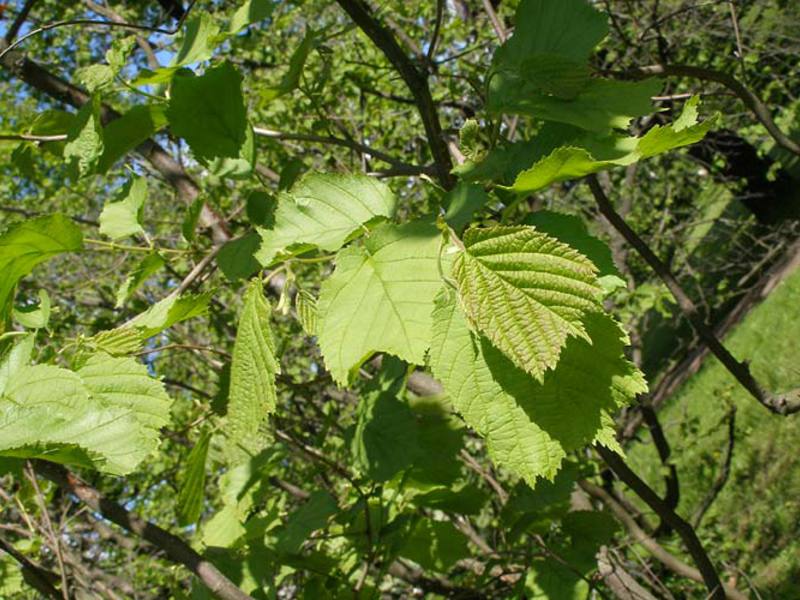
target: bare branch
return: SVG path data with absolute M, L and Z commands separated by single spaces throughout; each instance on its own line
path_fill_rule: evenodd
M 726 484 L 729 478 L 735 442 L 735 428 L 736 406 L 732 406 L 728 416 L 727 443 L 721 469 L 707 494 L 692 516 L 691 521 L 693 527 L 697 528 L 708 510 Z
M 20 564 L 21 569 L 24 580 L 35 589 L 45 596 L 54 600 L 62 600 L 62 593 L 51 583 L 59 578 L 58 577 L 35 564 L 22 554 L 15 549 L 12 545 L 2 538 L 0 538 L 0 550 L 5 552 Z
M 647 244 L 614 209 L 595 175 L 589 175 L 587 180 L 600 212 L 625 239 L 642 257 L 665 284 L 674 297 L 681 311 L 711 351 L 743 387 L 760 403 L 772 412 L 785 416 L 800 411 L 800 394 L 797 389 L 782 395 L 775 395 L 765 390 L 754 378 L 747 363 L 738 361 L 716 336 L 712 329 L 704 322 L 697 307 L 672 274 L 669 269 L 654 253 Z

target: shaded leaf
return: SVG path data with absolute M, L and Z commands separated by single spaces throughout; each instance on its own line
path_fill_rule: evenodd
M 186 460 L 177 498 L 177 511 L 180 525 L 185 526 L 197 523 L 201 517 L 205 495 L 206 472 L 205 468 L 211 437 L 211 432 L 206 430 L 201 433 L 198 441 L 192 448 Z

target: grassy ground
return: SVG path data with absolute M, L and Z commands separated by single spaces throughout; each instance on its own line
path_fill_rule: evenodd
M 679 472 L 681 492 L 679 511 L 685 517 L 691 516 L 704 497 L 720 469 L 727 441 L 727 419 L 731 405 L 736 405 L 735 448 L 729 481 L 702 521 L 699 533 L 713 559 L 726 567 L 726 575 L 738 576 L 739 589 L 746 589 L 748 577 L 763 599 L 800 599 L 800 415 L 785 417 L 774 416 L 754 401 L 716 361 L 709 360 L 698 374 L 687 382 L 660 414 L 661 423 L 670 442 Z M 740 358 L 749 358 L 755 376 L 771 390 L 778 392 L 800 387 L 800 270 L 785 281 L 727 337 L 726 344 Z M 642 442 L 631 447 L 629 453 L 634 468 L 659 490 L 663 490 L 661 467 L 649 436 L 643 432 Z

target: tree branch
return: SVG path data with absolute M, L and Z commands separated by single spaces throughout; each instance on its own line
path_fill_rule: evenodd
M 589 175 L 587 180 L 600 212 L 625 239 L 642 257 L 665 284 L 675 299 L 681 311 L 710 350 L 734 377 L 756 400 L 769 410 L 780 415 L 787 415 L 800 411 L 800 394 L 797 389 L 779 396 L 765 390 L 754 378 L 747 363 L 738 361 L 715 335 L 713 331 L 703 320 L 697 307 L 672 274 L 669 269 L 654 253 L 647 244 L 614 209 L 595 175 Z
M 676 466 L 670 460 L 671 450 L 656 413 L 650 405 L 645 403 L 641 408 L 644 419 L 648 426 L 662 465 L 667 468 L 667 473 L 664 477 L 666 490 L 664 502 L 672 511 L 677 508 L 680 497 L 679 481 Z M 662 519 L 654 535 L 668 534 L 670 530 L 669 525 Z
M 709 598 L 716 600 L 724 600 L 727 594 L 723 587 L 715 567 L 711 561 L 691 525 L 678 515 L 640 478 L 632 471 L 617 453 L 598 444 L 594 448 L 619 479 L 624 483 L 656 513 L 665 522 L 676 531 L 683 541 L 699 570 L 702 580 L 709 592 Z
M 13 42 L 24 23 L 27 19 L 33 6 L 37 0 L 26 0 L 24 5 L 6 32 L 4 39 L 9 44 Z
M 336 0 L 343 9 L 382 52 L 398 72 L 408 87 L 415 100 L 423 124 L 434 161 L 438 180 L 444 188 L 449 189 L 455 185 L 455 179 L 450 172 L 453 165 L 441 127 L 435 103 L 432 98 L 427 78 L 413 63 L 399 45 L 392 34 L 379 23 L 364 0 Z
M 243 592 L 214 565 L 199 554 L 181 539 L 158 526 L 145 520 L 121 506 L 103 497 L 98 490 L 92 487 L 61 466 L 41 460 L 32 461 L 37 472 L 69 493 L 75 496 L 92 510 L 105 518 L 162 550 L 169 561 L 186 566 L 211 591 L 224 600 L 254 600 Z
M 632 69 L 624 73 L 630 76 L 640 77 L 656 76 L 660 77 L 679 76 L 690 77 L 706 81 L 711 81 L 721 84 L 731 91 L 752 111 L 756 118 L 765 128 L 778 145 L 792 153 L 800 156 L 800 144 L 782 132 L 775 123 L 768 108 L 756 94 L 734 77 L 725 73 L 705 68 L 686 65 L 672 65 L 658 64 Z

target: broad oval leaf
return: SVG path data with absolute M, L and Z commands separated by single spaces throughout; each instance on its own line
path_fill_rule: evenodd
M 430 312 L 433 300 L 441 284 L 438 263 L 440 236 L 435 226 L 427 221 L 418 221 L 400 226 L 385 224 L 375 229 L 364 241 L 363 246 L 351 246 L 338 253 L 334 274 L 323 283 L 318 302 L 319 326 L 318 339 L 327 367 L 337 384 L 346 385 L 351 374 L 374 352 L 386 352 L 413 364 L 421 364 L 430 342 L 431 317 Z
M 471 330 L 454 293 L 444 289 L 437 299 L 434 315 L 434 331 L 430 362 L 434 375 L 442 382 L 451 401 L 466 423 L 485 439 L 490 457 L 498 465 L 512 472 L 533 486 L 538 477 L 553 480 L 566 454 L 596 441 L 615 448 L 613 412 L 647 389 L 643 376 L 622 354 L 628 337 L 610 317 L 595 312 L 586 319 L 586 330 L 593 343 L 575 337 L 568 341 L 556 369 L 545 374 L 542 382 L 538 382 L 516 366 L 485 338 Z
M 274 226 L 268 229 L 258 228 L 263 241 L 255 258 L 264 266 L 268 266 L 279 252 L 294 244 L 310 244 L 327 251 L 336 251 L 343 245 L 350 235 L 365 223 L 377 217 L 392 217 L 395 211 L 396 199 L 388 186 L 374 178 L 360 175 L 323 174 L 315 173 L 303 178 L 288 191 L 280 194 L 276 211 Z
M 597 281 L 595 266 L 579 252 L 532 227 L 518 227 L 471 228 L 464 234 L 464 251 L 457 256 L 453 266 L 453 272 L 466 313 L 476 328 L 520 367 L 541 381 L 545 371 L 556 366 L 561 350 L 569 336 L 588 338 L 582 321 L 588 312 L 600 309 L 598 296 L 602 291 Z

